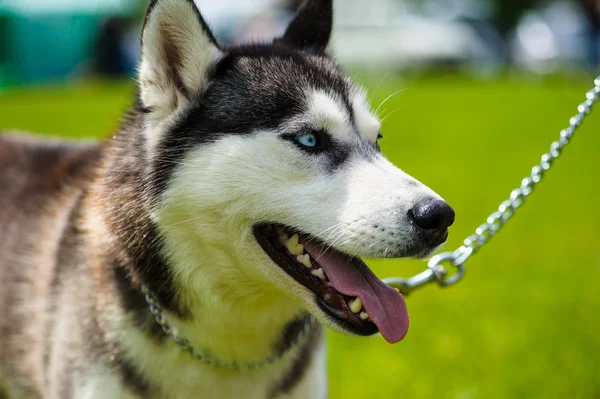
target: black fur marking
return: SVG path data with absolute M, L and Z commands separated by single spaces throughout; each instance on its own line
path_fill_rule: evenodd
M 159 237 L 156 228 L 152 222 L 143 236 L 147 242 L 143 242 L 141 252 L 137 256 L 137 261 L 135 267 L 136 271 L 141 272 L 141 279 L 155 295 L 160 302 L 163 309 L 171 312 L 182 319 L 187 319 L 189 316 L 189 311 L 181 306 L 178 301 L 176 291 L 171 273 L 163 254 L 162 245 L 162 241 Z M 132 231 L 131 234 L 136 234 Z
M 115 237 L 115 258 L 120 260 L 120 266 L 125 267 L 138 290 L 143 283 L 151 290 L 160 302 L 162 307 L 183 319 L 189 318 L 189 312 L 178 302 L 176 290 L 167 260 L 163 254 L 163 245 L 156 226 L 148 217 L 148 212 L 157 201 L 160 193 L 150 193 L 152 176 L 147 175 L 148 163 L 145 155 L 147 148 L 141 134 L 143 116 L 139 114 L 129 116 L 120 132 L 107 145 L 110 156 L 107 167 L 120 173 L 110 173 L 103 177 L 103 187 L 106 197 L 98 198 L 104 207 L 103 211 L 108 217 L 109 228 Z
M 135 394 L 141 397 L 146 398 L 152 397 L 157 391 L 150 383 L 140 372 L 135 366 L 126 360 L 119 356 L 115 361 L 121 376 L 122 381 L 127 388 Z
M 298 335 L 304 328 L 307 323 L 308 323 L 311 316 L 307 314 L 294 320 L 288 324 L 284 329 L 282 335 L 281 340 L 277 342 L 274 349 L 275 353 L 280 355 L 289 350 L 294 343 L 296 343 Z
M 158 341 L 163 342 L 166 336 L 159 325 L 155 320 L 153 316 L 149 311 L 148 306 L 144 298 L 144 294 L 139 290 L 135 288 L 126 269 L 116 262 L 113 268 L 115 283 L 123 305 L 124 309 L 132 314 L 135 326 L 140 329 L 148 335 Z
M 335 171 L 345 163 L 349 159 L 352 152 L 352 147 L 347 144 L 335 143 L 332 147 L 328 152 L 328 171 L 331 173 Z
M 356 130 L 357 134 L 360 135 L 358 131 L 355 118 L 354 109 L 346 96 L 342 96 L 342 101 L 348 113 L 349 117 L 349 119 Z
M 318 53 L 324 52 L 329 42 L 331 34 L 333 22 L 333 0 L 307 0 L 300 9 L 288 27 L 283 37 L 279 40 L 293 47 L 304 50 L 314 51 Z
M 367 159 L 368 160 L 374 160 L 378 152 L 380 152 L 376 144 L 364 140 L 356 144 L 341 143 L 333 141 L 328 149 L 323 153 L 326 158 L 326 169 L 328 173 L 332 173 L 336 171 L 348 161 L 351 157 L 355 156 Z
M 302 344 L 297 357 L 284 377 L 272 388 L 268 398 L 275 398 L 287 394 L 303 379 L 322 337 L 322 327 L 317 324 Z M 292 323 L 297 323 L 297 321 Z

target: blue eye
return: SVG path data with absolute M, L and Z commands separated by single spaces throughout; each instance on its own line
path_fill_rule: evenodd
M 306 133 L 296 137 L 296 141 L 300 144 L 306 147 L 315 147 L 318 145 L 318 141 L 317 137 L 315 133 Z
M 309 127 L 293 133 L 282 135 L 283 139 L 291 141 L 301 150 L 313 154 L 321 153 L 328 150 L 332 142 L 327 132 L 321 129 L 313 129 Z

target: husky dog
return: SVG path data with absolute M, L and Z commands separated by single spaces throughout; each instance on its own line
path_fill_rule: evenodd
M 0 136 L 0 397 L 65 399 L 138 398 L 324 398 L 327 393 L 322 325 L 359 335 L 381 334 L 390 344 L 402 340 L 408 330 L 408 315 L 402 295 L 379 280 L 359 257 L 425 257 L 445 241 L 455 213 L 437 194 L 387 161 L 379 151 L 380 124 L 368 107 L 364 96 L 339 69 L 327 48 L 332 26 L 332 0 L 309 0 L 303 5 L 283 36 L 270 43 L 225 48 L 219 45 L 192 0 L 152 0 L 144 23 L 138 99 L 118 132 L 101 145 L 58 143 L 8 135 Z

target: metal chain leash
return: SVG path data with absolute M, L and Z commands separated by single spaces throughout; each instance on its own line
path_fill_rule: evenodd
M 188 340 L 180 335 L 169 325 L 157 300 L 147 287 L 142 286 L 142 292 L 148 305 L 150 312 L 154 315 L 155 320 L 167 337 L 176 343 L 180 349 L 201 362 L 214 367 L 232 370 L 243 371 L 247 371 L 260 368 L 270 364 L 284 356 L 288 351 L 302 341 L 309 333 L 316 322 L 314 316 L 308 315 L 303 327 L 298 334 L 286 349 L 252 363 L 246 363 L 226 362 L 196 350 Z
M 560 132 L 560 139 L 551 143 L 550 151 L 542 155 L 540 163 L 533 167 L 529 176 L 523 179 L 519 188 L 512 191 L 509 198 L 501 203 L 497 210 L 490 215 L 483 224 L 478 227 L 475 232 L 464 240 L 463 245 L 454 251 L 441 253 L 432 257 L 426 270 L 410 278 L 406 279 L 395 277 L 384 279 L 385 283 L 399 290 L 402 294 L 407 295 L 416 289 L 434 282 L 443 287 L 455 284 L 462 279 L 466 271 L 465 262 L 499 232 L 504 225 L 524 202 L 560 155 L 565 146 L 569 143 L 573 135 L 600 96 L 600 76 L 594 80 L 594 87 L 586 93 L 586 100 L 577 107 L 578 114 L 571 118 L 568 127 Z M 454 268 L 455 272 L 450 275 L 444 263 Z

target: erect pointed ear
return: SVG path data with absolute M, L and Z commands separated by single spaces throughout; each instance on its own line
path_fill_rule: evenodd
M 297 14 L 291 22 L 282 38 L 277 41 L 304 50 L 314 51 L 318 53 L 324 52 L 329 42 L 331 34 L 333 22 L 333 0 L 306 0 L 299 10 Z
M 209 72 L 222 54 L 214 37 L 201 15 L 193 0 L 152 0 L 148 9 L 142 33 L 141 60 L 139 78 L 141 102 L 158 118 L 165 117 L 183 103 L 200 94 L 207 84 Z

